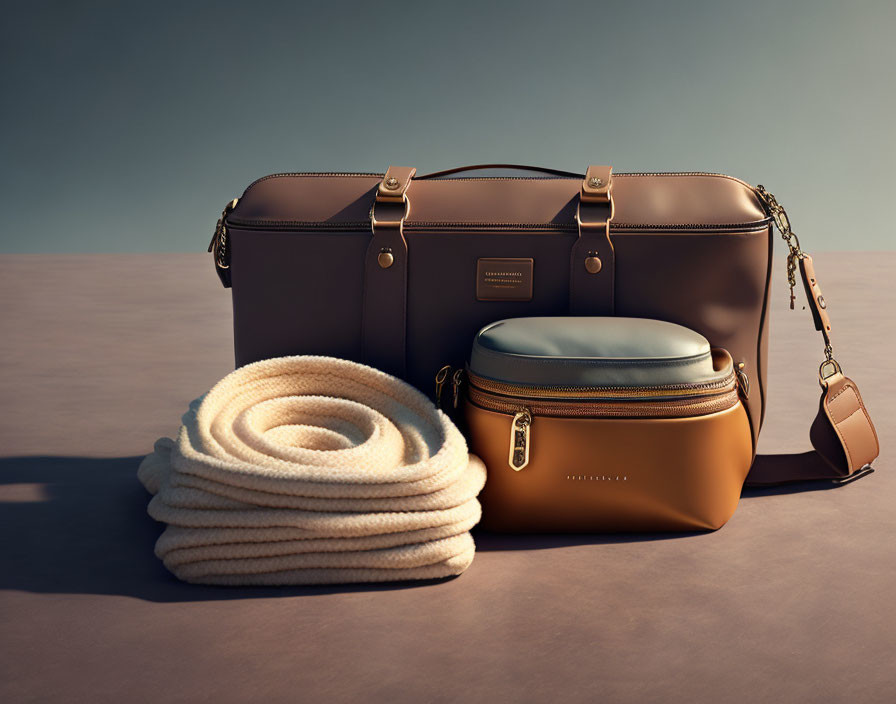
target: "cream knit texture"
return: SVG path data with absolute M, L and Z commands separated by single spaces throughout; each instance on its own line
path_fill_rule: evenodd
M 235 585 L 321 584 L 424 579 L 461 574 L 472 562 L 475 547 L 469 532 L 482 515 L 476 497 L 484 485 L 486 473 L 481 460 L 467 452 L 466 442 L 452 421 L 414 387 L 383 372 L 352 362 L 328 357 L 296 356 L 261 361 L 235 370 L 189 406 L 176 441 L 162 437 L 138 468 L 138 478 L 153 496 L 147 510 L 152 517 L 167 524 L 155 547 L 156 554 L 178 578 L 192 583 Z

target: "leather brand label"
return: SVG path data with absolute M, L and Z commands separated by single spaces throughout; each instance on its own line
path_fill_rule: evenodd
M 613 482 L 628 481 L 627 475 L 566 475 L 566 479 L 572 481 L 594 481 Z
M 476 291 L 476 299 L 482 301 L 528 301 L 532 299 L 533 291 L 533 276 L 534 260 L 530 258 L 480 258 L 477 262 Z

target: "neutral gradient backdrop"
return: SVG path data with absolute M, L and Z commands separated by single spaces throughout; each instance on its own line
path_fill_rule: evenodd
M 701 170 L 726 172 L 769 187 L 787 207 L 807 250 L 892 249 L 896 110 L 896 4 L 892 0 L 796 1 L 471 2 L 459 0 L 432 2 L 47 2 L 3 2 L 0 209 L 0 252 L 142 252 L 202 250 L 222 205 L 260 175 L 284 170 L 383 171 L 391 162 L 433 170 L 469 163 L 510 161 L 581 170 L 589 163 L 610 163 L 617 170 Z

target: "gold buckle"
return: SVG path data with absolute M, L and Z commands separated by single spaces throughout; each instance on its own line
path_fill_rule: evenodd
M 375 216 L 378 205 L 383 208 L 392 208 L 398 205 L 398 203 L 387 202 L 376 200 L 370 210 L 369 215 L 371 222 L 372 231 L 375 231 L 377 227 L 396 228 L 401 228 L 410 211 L 410 202 L 407 195 L 403 195 L 401 203 L 403 213 L 399 219 L 379 219 Z
M 582 201 L 580 200 L 577 206 L 575 217 L 576 222 L 579 228 L 586 227 L 598 228 L 599 227 L 609 227 L 609 222 L 614 218 L 614 203 L 611 198 L 608 202 L 598 203 L 587 203 L 587 210 L 593 210 L 599 208 L 606 209 L 607 217 L 598 220 L 588 221 L 583 221 L 581 216 L 582 212 Z
M 376 197 L 369 213 L 372 229 L 374 233 L 378 227 L 402 230 L 403 223 L 409 214 L 410 206 L 407 191 L 416 172 L 415 168 L 389 166 L 376 191 Z M 393 217 L 389 219 L 378 219 L 376 213 L 378 206 L 381 210 L 385 207 L 387 214 L 399 207 L 402 215 L 396 219 L 398 212 L 392 212 Z
M 837 374 L 841 374 L 842 370 L 838 362 L 832 357 L 824 360 L 819 367 L 819 379 L 822 386 L 826 385 L 827 380 Z
M 612 192 L 612 166 L 596 166 L 592 165 L 587 168 L 581 188 L 576 211 L 575 219 L 579 228 L 586 227 L 605 227 L 614 216 L 615 208 Z M 586 211 L 598 209 L 607 214 L 599 220 L 582 220 L 583 203 L 587 206 Z
M 761 184 L 756 187 L 755 191 L 760 199 L 788 247 L 789 251 L 787 258 L 787 273 L 790 292 L 790 309 L 794 310 L 797 262 L 803 255 L 798 237 L 793 231 L 786 211 L 772 194 Z

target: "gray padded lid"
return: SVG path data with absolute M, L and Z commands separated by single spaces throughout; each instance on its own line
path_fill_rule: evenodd
M 502 320 L 486 326 L 475 337 L 469 367 L 474 374 L 497 381 L 536 386 L 658 386 L 687 383 L 702 383 L 724 379 L 732 371 L 730 357 L 725 360 L 725 369 L 715 369 L 710 345 L 703 336 L 683 326 L 659 320 L 615 317 L 533 317 Z

